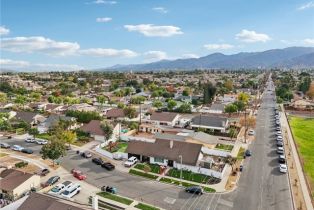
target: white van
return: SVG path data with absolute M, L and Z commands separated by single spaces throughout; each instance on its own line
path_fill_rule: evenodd
M 73 184 L 67 187 L 66 188 L 62 193 L 61 196 L 67 198 L 71 198 L 80 192 L 81 188 L 80 184 Z

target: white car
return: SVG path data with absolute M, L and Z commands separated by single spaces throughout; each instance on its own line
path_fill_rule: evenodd
M 276 134 L 277 136 L 281 136 L 282 134 L 282 132 L 281 131 L 277 131 Z
M 48 141 L 47 140 L 39 139 L 35 141 L 36 143 L 40 145 L 44 145 L 48 143 Z
M 19 145 L 13 145 L 11 148 L 12 150 L 17 151 L 21 151 L 25 148 Z
M 35 141 L 35 139 L 31 137 L 29 137 L 25 139 L 25 142 L 30 143 L 34 143 Z
M 283 140 L 282 136 L 277 136 L 277 141 L 283 141 Z
M 277 147 L 277 153 L 280 154 L 284 154 L 284 148 L 282 147 Z
M 249 130 L 248 135 L 253 136 L 251 135 L 255 135 L 255 131 L 253 130 Z
M 66 187 L 70 188 L 69 187 L 73 184 L 71 183 L 73 182 L 67 181 L 64 182 L 59 184 L 52 188 L 48 193 L 49 194 L 56 195 L 60 195 L 64 190 L 65 192 Z
M 77 194 L 79 194 L 81 189 L 81 188 L 80 184 L 79 184 L 75 183 L 77 184 L 72 184 L 66 187 L 64 191 L 61 194 L 62 197 L 70 199 L 68 198 L 71 198 Z
M 130 167 L 134 165 L 134 163 L 135 165 L 137 161 L 138 161 L 136 157 L 133 156 L 131 157 L 126 161 L 125 160 L 124 166 L 126 167 Z
M 287 166 L 286 164 L 280 164 L 279 167 L 279 171 L 282 173 L 287 173 L 287 169 L 288 171 Z

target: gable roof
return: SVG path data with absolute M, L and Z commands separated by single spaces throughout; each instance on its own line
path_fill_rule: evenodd
M 180 162 L 179 156 L 182 155 L 182 163 L 185 164 L 195 166 L 198 160 L 199 155 L 201 151 L 202 145 L 200 144 L 189 143 L 180 141 L 172 141 L 174 146 L 170 149 L 170 140 L 162 140 L 158 139 L 153 143 L 146 142 L 140 141 L 130 141 L 126 150 L 127 153 L 142 155 L 150 157 L 157 157 L 175 161 Z
M 153 112 L 150 118 L 150 120 L 157 121 L 161 121 L 172 122 L 178 114 L 173 112 Z
M 187 136 L 178 135 L 166 133 L 161 133 L 157 132 L 155 135 L 156 140 L 157 139 L 164 140 L 170 140 L 181 141 L 185 141 L 186 137 Z
M 29 209 L 36 210 L 86 210 L 91 210 L 92 208 L 86 205 L 84 205 L 76 203 L 66 200 L 55 197 L 49 195 L 37 193 L 31 193 L 29 197 L 25 200 L 17 210 L 31 210 Z
M 115 109 L 111 109 L 106 112 L 106 116 L 109 118 L 114 118 L 125 117 L 124 110 L 120 108 L 113 108 Z
M 214 103 L 214 105 L 213 103 L 210 107 L 210 110 L 217 110 L 224 111 L 225 105 L 225 104 Z
M 220 117 L 212 115 L 213 116 L 203 115 L 201 116 L 195 116 L 192 120 L 192 125 L 199 125 L 211 127 L 220 127 L 224 128 L 226 126 L 228 119 L 229 118 L 224 117 Z
M 88 124 L 84 124 L 80 129 L 85 132 L 94 135 L 104 136 L 105 134 L 106 133 L 102 130 L 101 125 L 101 121 L 99 120 L 91 120 Z
M 18 111 L 15 116 L 18 120 L 22 120 L 28 123 L 34 122 L 33 121 L 34 119 L 37 114 L 38 113 L 28 112 L 22 111 Z
M 11 191 L 23 183 L 31 177 L 35 175 L 28 173 L 27 173 L 13 169 L 8 169 L 3 171 L 0 173 L 0 177 L 3 179 L 0 179 L 0 188 L 7 191 Z
M 218 137 L 216 136 L 210 135 L 206 133 L 202 132 L 194 132 L 196 133 L 191 133 L 189 136 L 190 138 L 198 141 L 202 143 L 209 144 L 216 144 L 220 141 L 218 141 Z

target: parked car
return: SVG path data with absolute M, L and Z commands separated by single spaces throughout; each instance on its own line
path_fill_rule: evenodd
M 36 140 L 35 142 L 40 145 L 44 145 L 48 143 L 48 141 L 47 140 L 39 139 L 40 140 Z
M 76 195 L 80 193 L 81 188 L 80 184 L 75 183 L 77 184 L 72 184 L 67 186 L 63 192 L 61 194 L 62 197 L 70 199 L 68 198 L 71 198 Z
M 41 176 L 46 176 L 50 171 L 51 170 L 44 168 L 46 169 L 41 170 L 38 174 Z
M 126 167 L 130 167 L 137 163 L 137 161 L 138 161 L 136 157 L 133 156 L 131 157 L 126 161 L 124 163 L 125 168 Z
M 199 195 L 202 195 L 203 194 L 203 190 L 202 187 L 198 186 L 190 186 L 192 187 L 188 187 L 184 190 L 187 192 Z
M 25 140 L 25 142 L 30 143 L 34 143 L 35 141 L 36 140 L 32 137 L 27 137 Z
M 279 126 L 277 126 L 276 129 L 276 131 L 281 131 L 281 127 Z
M 97 165 L 99 165 L 103 164 L 103 160 L 100 158 L 93 158 L 92 161 L 93 162 Z
M 33 151 L 34 150 L 25 148 L 20 151 L 27 154 L 33 154 Z
M 52 176 L 54 177 L 50 177 L 46 182 L 44 185 L 44 187 L 51 186 L 60 180 L 60 177 L 58 176 Z
M 21 151 L 25 148 L 19 145 L 13 145 L 11 148 L 12 150 L 17 151 Z
M 278 120 L 276 120 L 276 125 L 280 125 L 280 121 Z
M 283 147 L 284 145 L 282 141 L 277 141 L 277 144 L 275 144 L 279 147 Z
M 255 131 L 253 130 L 249 130 L 248 135 L 253 136 L 251 135 L 255 135 Z
M 110 171 L 115 169 L 115 167 L 112 163 L 108 162 L 106 162 L 101 165 L 101 166 L 106 169 Z
M 10 148 L 10 145 L 6 143 L 0 143 L 0 147 L 3 148 L 7 148 L 5 149 Z
M 86 175 L 81 172 L 81 171 L 76 169 L 72 169 L 71 171 L 74 177 L 80 180 L 84 180 L 88 177 Z
M 287 166 L 286 164 L 280 164 L 279 167 L 279 171 L 282 173 L 287 173 L 287 169 L 288 171 Z
M 81 153 L 81 156 L 85 158 L 91 158 L 92 156 L 92 154 L 91 153 L 86 151 L 86 152 Z
M 276 134 L 277 136 L 281 136 L 282 134 L 282 132 L 281 131 L 277 131 Z
M 282 136 L 277 136 L 276 140 L 279 141 L 283 141 L 283 140 Z
M 61 194 L 65 189 L 67 185 L 68 185 L 70 184 L 65 185 L 64 183 L 66 182 L 62 183 L 61 183 L 52 188 L 48 193 L 48 194 L 57 195 Z
M 278 162 L 284 164 L 286 163 L 286 160 L 284 155 L 279 155 L 279 157 Z
M 102 191 L 107 192 L 114 194 L 118 193 L 117 192 L 117 188 L 109 186 L 102 186 L 101 189 Z
M 252 154 L 250 150 L 246 150 L 245 152 L 245 156 L 251 156 Z
M 282 147 L 277 147 L 277 153 L 280 154 L 284 154 L 284 148 Z

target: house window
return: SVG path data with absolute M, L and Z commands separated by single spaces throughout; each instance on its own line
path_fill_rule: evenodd
M 162 158 L 160 158 L 154 157 L 154 162 L 163 163 L 164 163 L 164 159 Z

